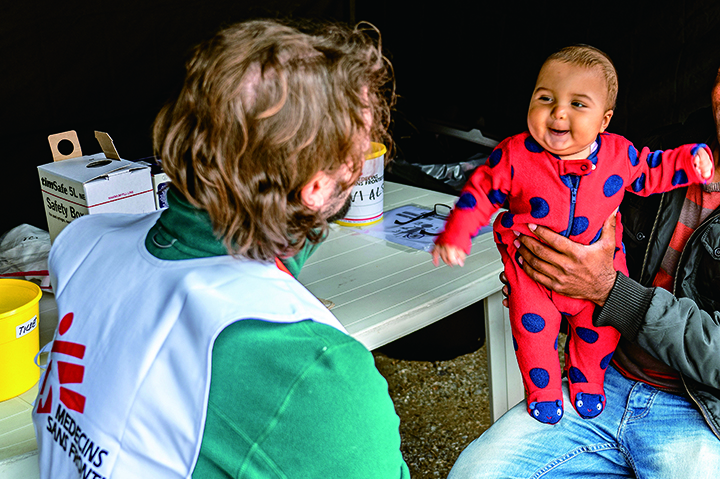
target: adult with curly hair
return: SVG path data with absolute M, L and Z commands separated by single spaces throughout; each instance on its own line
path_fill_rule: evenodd
M 323 239 L 331 219 L 344 213 L 371 139 L 388 143 L 387 127 L 393 94 L 391 70 L 371 27 L 352 29 L 338 25 L 294 27 L 274 20 L 254 20 L 230 26 L 195 48 L 181 92 L 159 113 L 154 126 L 155 148 L 172 183 L 166 210 L 147 215 L 92 215 L 75 220 L 58 236 L 51 252 L 50 267 L 61 320 L 34 414 L 42 477 L 76 477 L 93 473 L 103 477 L 354 477 L 393 478 L 410 477 L 400 451 L 399 419 L 371 354 L 347 333 L 334 316 L 285 269 L 281 260 L 291 258 Z M 69 386 L 66 345 L 82 348 L 82 374 Z

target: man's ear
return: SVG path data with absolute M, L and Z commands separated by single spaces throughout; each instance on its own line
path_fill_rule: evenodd
M 300 194 L 303 204 L 314 211 L 320 211 L 324 206 L 327 200 L 331 197 L 335 187 L 335 181 L 323 171 L 318 171 L 306 185 L 301 188 Z

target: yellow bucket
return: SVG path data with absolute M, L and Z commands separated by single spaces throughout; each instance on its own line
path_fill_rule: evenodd
M 34 359 L 39 350 L 39 301 L 42 295 L 41 287 L 30 281 L 15 279 L 0 279 L 0 402 L 9 399 L 28 391 L 39 380 L 40 370 L 35 364 Z

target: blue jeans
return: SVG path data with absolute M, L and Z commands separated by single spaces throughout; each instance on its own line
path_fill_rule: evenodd
M 447 479 L 482 478 L 654 478 L 694 478 L 720 478 L 720 440 L 713 434 L 700 413 L 683 397 L 660 391 L 648 385 L 626 379 L 610 366 L 604 379 L 607 402 L 605 410 L 596 418 L 587 420 L 580 418 L 572 407 L 567 393 L 567 382 L 563 384 L 565 411 L 560 423 L 553 426 L 538 422 L 529 416 L 524 400 L 508 412 L 462 452 Z

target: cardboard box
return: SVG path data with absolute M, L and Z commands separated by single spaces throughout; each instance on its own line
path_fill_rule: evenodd
M 160 162 L 157 158 L 153 157 L 139 160 L 136 162 L 151 167 L 151 173 L 156 209 L 158 210 L 166 208 L 168 206 L 167 199 L 167 193 L 171 184 L 171 180 L 166 173 L 163 172 Z
M 171 182 L 170 178 L 164 172 L 160 172 L 152 175 L 152 180 L 153 186 L 156 205 L 156 209 L 163 209 L 168 206 L 167 199 L 167 192 Z
M 82 157 L 75 132 L 66 132 L 56 135 L 51 135 L 49 139 L 55 162 L 38 166 L 41 189 L 51 242 L 59 234 L 62 229 L 74 219 L 87 214 L 106 213 L 141 213 L 150 212 L 156 209 L 150 170 L 148 166 L 120 159 L 109 136 L 101 132 L 95 132 L 104 152 Z M 70 140 L 74 147 L 73 153 L 66 155 L 59 154 L 57 147 L 61 140 Z

